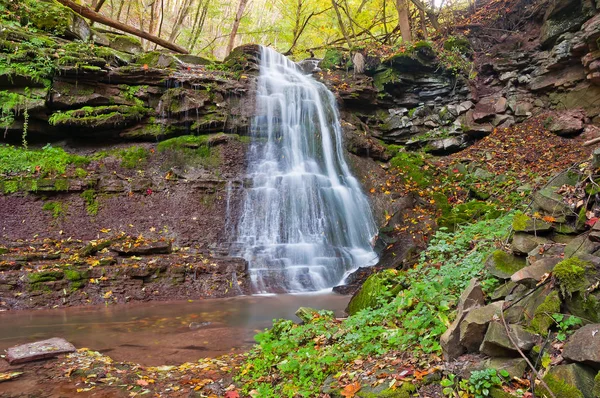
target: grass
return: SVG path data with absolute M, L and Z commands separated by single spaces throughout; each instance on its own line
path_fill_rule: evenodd
M 28 150 L 23 148 L 7 145 L 0 145 L 0 159 L 3 159 L 0 163 L 0 175 L 23 174 L 30 174 L 39 173 L 40 176 L 64 174 L 69 165 L 74 165 L 81 166 L 89 163 L 88 159 L 82 156 L 69 154 L 62 149 L 47 145 L 40 150 Z
M 378 305 L 360 311 L 340 323 L 336 322 L 330 312 L 324 311 L 310 323 L 298 325 L 288 320 L 276 320 L 272 328 L 256 336 L 258 344 L 250 353 L 238 376 L 238 381 L 244 383 L 245 393 L 255 389 L 261 397 L 314 397 L 325 379 L 356 359 L 368 356 L 380 356 L 394 350 L 408 352 L 418 357 L 432 354 L 437 356 L 441 354 L 439 338 L 450 324 L 458 298 L 470 279 L 476 276 L 486 277 L 483 265 L 486 258 L 495 248 L 496 241 L 504 237 L 511 224 L 512 216 L 505 215 L 496 220 L 484 220 L 471 224 L 459 226 L 455 232 L 438 231 L 432 238 L 430 246 L 421 256 L 419 264 L 413 269 L 406 271 L 387 271 L 397 273 L 382 290 Z M 488 289 L 492 280 L 486 280 Z
M 146 163 L 149 156 L 149 151 L 141 147 L 133 146 L 126 149 L 119 151 L 118 155 L 121 159 L 121 166 L 128 169 L 133 169 L 138 168 Z

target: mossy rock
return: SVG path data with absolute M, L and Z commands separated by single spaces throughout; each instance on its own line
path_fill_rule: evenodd
M 565 307 L 569 313 L 586 321 L 590 321 L 594 323 L 600 323 L 600 301 L 596 294 L 588 294 L 584 292 L 575 292 L 569 297 L 565 298 Z
M 559 365 L 551 368 L 544 380 L 557 397 L 566 398 L 579 396 L 586 397 L 592 397 L 593 395 L 595 372 L 589 367 L 579 364 L 574 363 L 566 365 Z M 545 379 L 550 375 L 550 383 Z
M 64 271 L 43 271 L 39 272 L 31 273 L 28 276 L 29 281 L 31 284 L 35 284 L 43 282 L 55 281 L 58 280 L 63 279 L 64 275 Z
M 600 396 L 600 372 L 598 372 L 595 377 L 594 379 L 593 396 L 595 398 L 599 398 Z
M 224 66 L 234 72 L 255 72 L 259 69 L 261 49 L 259 45 L 251 44 L 247 44 L 234 48 L 224 61 Z
M 110 42 L 109 47 L 118 51 L 135 55 L 140 54 L 144 51 L 142 46 L 140 40 L 131 36 L 126 35 L 122 34 L 111 33 L 107 33 L 106 35 Z
M 438 226 L 447 228 L 450 230 L 454 230 L 458 225 L 475 221 L 481 219 L 489 220 L 498 218 L 501 214 L 495 205 L 485 202 L 474 200 L 452 207 L 447 213 L 442 215 L 437 221 Z
M 0 255 L 1 255 L 5 254 L 9 252 L 9 249 L 4 247 L 0 247 Z
M 54 113 L 50 118 L 49 123 L 55 126 L 73 128 L 82 128 L 94 130 L 106 130 L 122 128 L 134 124 L 138 122 L 154 110 L 142 106 L 112 105 L 111 106 L 85 107 L 80 109 Z
M 556 397 L 565 398 L 586 398 L 581 391 L 574 386 L 549 374 L 542 378 Z M 541 384 L 538 388 L 541 397 L 545 395 L 550 396 L 546 388 Z
M 464 55 L 469 55 L 473 53 L 472 47 L 470 41 L 466 37 L 462 36 L 449 36 L 447 40 L 444 42 L 443 46 L 446 51 L 457 51 Z
M 514 216 L 512 226 L 514 231 L 519 232 L 538 233 L 549 232 L 552 228 L 552 224 L 539 219 L 532 218 L 526 215 L 521 212 L 516 212 Z
M 513 274 L 526 266 L 526 259 L 522 257 L 518 257 L 500 250 L 496 250 L 486 259 L 485 267 L 490 274 L 501 279 L 509 279 Z
M 393 388 L 388 388 L 387 383 L 380 384 L 376 387 L 372 387 L 368 385 L 363 386 L 354 396 L 362 398 L 409 398 L 416 391 L 416 387 L 412 383 L 408 382 L 403 382 L 400 386 Z
M 571 257 L 562 261 L 555 266 L 553 273 L 559 283 L 560 289 L 564 297 L 570 297 L 576 292 L 583 292 L 590 285 L 590 281 L 586 277 L 588 271 L 593 265 L 589 262 L 584 261 L 576 257 Z
M 68 268 L 64 270 L 64 278 L 72 282 L 81 281 L 89 278 L 89 273 L 87 270 L 81 271 L 75 269 L 69 268 Z
M 546 296 L 542 304 L 541 304 L 536 308 L 530 324 L 530 328 L 537 333 L 543 336 L 547 336 L 550 328 L 554 325 L 554 321 L 552 317 L 553 314 L 560 313 L 561 305 L 561 300 L 557 291 L 553 291 Z
M 600 242 L 594 242 L 589 239 L 587 234 L 583 234 L 576 237 L 570 242 L 565 246 L 564 253 L 564 257 L 567 258 L 576 257 L 591 254 L 600 249 Z
M 370 275 L 360 289 L 351 299 L 346 310 L 350 316 L 364 309 L 377 307 L 380 303 L 380 300 L 384 298 L 383 295 L 389 289 L 391 281 L 390 280 L 395 274 L 389 270 Z

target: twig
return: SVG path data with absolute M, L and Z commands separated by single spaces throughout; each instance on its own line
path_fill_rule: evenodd
M 583 145 L 584 146 L 589 146 L 597 143 L 600 142 L 600 137 L 598 137 L 584 142 Z
M 511 343 L 528 365 L 534 373 L 536 377 L 544 387 L 552 398 L 557 398 L 552 391 L 541 377 L 539 373 L 527 357 L 517 345 L 512 337 L 504 316 L 504 305 L 500 313 L 502 322 L 507 333 L 507 335 Z

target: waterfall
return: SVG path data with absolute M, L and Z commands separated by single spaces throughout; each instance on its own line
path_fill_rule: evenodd
M 360 266 L 372 265 L 378 260 L 370 243 L 376 232 L 375 225 L 367 198 L 362 192 L 358 180 L 352 176 L 343 154 L 342 133 L 335 98 L 323 84 L 304 74 L 295 63 L 271 49 L 262 46 L 257 92 L 257 113 L 251 126 L 252 142 L 249 149 L 248 168 L 249 180 L 238 231 L 238 240 L 244 257 L 249 263 L 249 270 L 255 293 L 301 292 L 323 290 L 342 283 L 348 272 Z

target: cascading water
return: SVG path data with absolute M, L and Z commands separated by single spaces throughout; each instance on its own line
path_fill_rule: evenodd
M 366 196 L 362 192 L 359 182 L 352 176 L 343 155 L 341 128 L 334 96 L 326 87 L 301 71 L 295 63 L 271 49 L 262 46 L 257 98 L 257 114 L 252 125 L 252 143 L 250 147 L 248 171 L 251 182 L 247 188 L 242 217 L 239 224 L 238 237 L 244 256 L 249 261 L 249 270 L 255 291 L 262 293 L 315 291 L 329 288 L 342 282 L 347 272 L 360 266 L 372 265 L 378 260 L 370 244 L 375 234 L 375 225 Z

